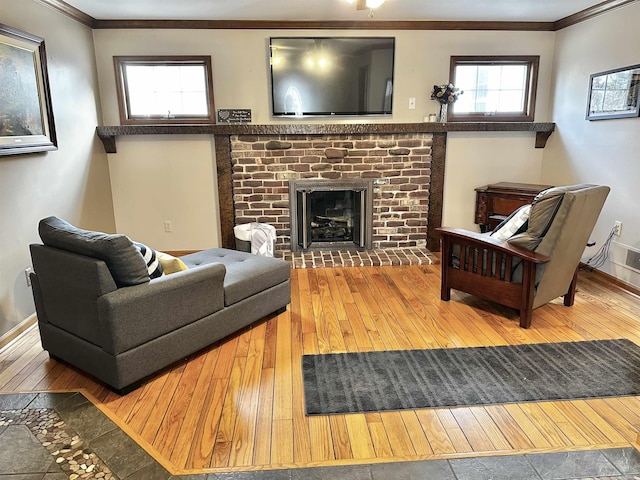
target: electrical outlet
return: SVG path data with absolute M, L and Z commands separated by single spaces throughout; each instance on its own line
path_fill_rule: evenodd
M 32 284 L 30 276 L 30 274 L 34 272 L 33 268 L 31 267 L 29 267 L 25 269 L 25 276 L 27 288 L 28 286 L 29 288 Z
M 619 236 L 621 235 L 622 227 L 622 222 L 620 221 L 616 221 L 614 225 L 614 235 Z
M 172 228 L 172 222 L 168 220 L 167 220 L 165 221 L 164 222 L 164 228 L 165 232 L 169 233 L 173 231 Z
M 415 97 L 410 97 L 409 100 L 409 109 L 414 110 L 416 107 L 416 101 Z

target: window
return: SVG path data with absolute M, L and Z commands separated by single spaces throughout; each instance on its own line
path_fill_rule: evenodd
M 117 56 L 114 57 L 121 124 L 144 124 L 175 123 L 179 124 L 214 123 L 214 109 L 211 64 L 210 56 L 166 57 L 127 57 Z
M 539 56 L 451 56 L 450 81 L 464 92 L 449 111 L 449 121 L 533 121 L 539 60 Z

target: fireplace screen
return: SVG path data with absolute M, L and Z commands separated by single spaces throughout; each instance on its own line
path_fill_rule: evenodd
M 371 224 L 372 196 L 371 181 L 344 181 L 296 180 L 291 182 L 290 190 L 292 221 L 292 250 L 357 248 L 361 249 L 370 248 L 371 242 Z

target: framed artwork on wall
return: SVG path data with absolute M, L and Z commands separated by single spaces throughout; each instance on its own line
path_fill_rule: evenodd
M 589 81 L 589 92 L 586 119 L 591 120 L 599 120 L 630 117 L 638 117 L 640 112 L 639 92 L 640 88 L 640 65 L 634 65 L 603 72 L 592 74 Z
M 48 82 L 44 39 L 9 26 L 0 23 L 0 156 L 57 150 L 57 145 L 50 91 Z

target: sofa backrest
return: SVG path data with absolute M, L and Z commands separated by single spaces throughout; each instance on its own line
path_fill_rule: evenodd
M 116 290 L 117 286 L 105 262 L 101 260 L 52 247 L 36 244 L 31 244 L 30 248 L 33 266 L 36 277 L 34 284 L 34 294 L 37 311 L 38 321 L 50 323 L 57 327 L 101 347 L 103 337 L 98 320 L 97 298 L 105 294 Z

